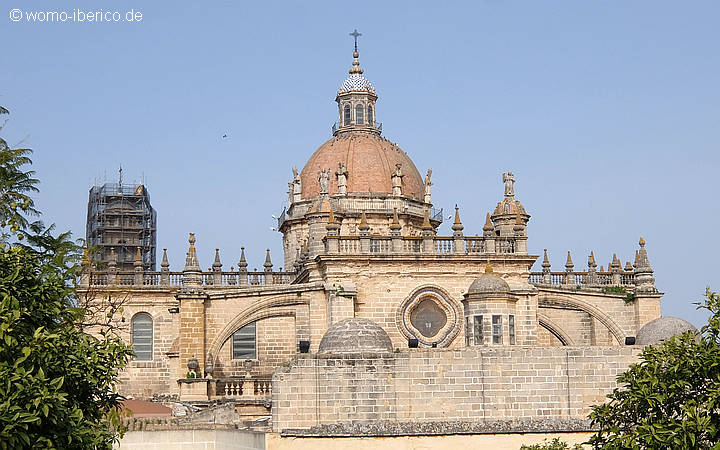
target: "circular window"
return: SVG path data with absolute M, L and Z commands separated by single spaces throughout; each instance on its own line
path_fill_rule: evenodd
M 398 327 L 407 339 L 415 338 L 421 343 L 428 346 L 435 344 L 439 346 L 447 346 L 457 334 L 460 328 L 460 318 L 462 314 L 460 306 L 441 288 L 433 286 L 425 286 L 415 290 L 399 306 L 396 317 Z

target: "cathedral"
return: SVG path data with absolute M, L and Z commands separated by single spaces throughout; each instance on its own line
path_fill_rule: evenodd
M 114 247 L 126 249 L 131 241 L 115 242 L 117 233 L 101 238 L 105 265 L 86 259 L 80 290 L 100 304 L 111 298 L 122 305 L 111 310 L 125 340 L 133 346 L 136 355 L 121 374 L 120 393 L 137 399 L 170 398 L 202 407 L 231 402 L 250 416 L 270 416 L 274 432 L 301 435 L 332 425 L 385 424 L 469 423 L 471 428 L 491 420 L 584 420 L 591 404 L 599 403 L 615 385 L 615 377 L 636 360 L 641 346 L 664 338 L 669 325 L 660 315 L 660 299 L 644 240 L 639 238 L 633 263 L 615 258 L 609 265 L 598 267 L 593 254 L 583 256 L 583 267 L 576 266 L 569 252 L 563 270 L 552 271 L 546 255 L 529 255 L 527 241 L 532 236 L 531 205 L 521 204 L 523 186 L 511 172 L 498 174 L 498 190 L 480 207 L 489 209 L 485 223 L 465 224 L 456 206 L 450 236 L 436 234 L 444 215 L 432 205 L 432 170 L 422 175 L 408 153 L 382 136 L 382 124 L 376 121 L 378 94 L 360 66 L 356 39 L 352 65 L 337 91 L 337 121 L 328 140 L 310 155 L 302 170 L 292 169 L 286 206 L 277 222 L 282 235 L 284 272 L 275 270 L 268 250 L 263 270 L 249 271 L 244 249 L 236 262 L 225 263 L 218 248 L 210 270 L 202 270 L 197 255 L 204 238 L 191 233 L 183 272 L 170 271 L 166 252 L 157 272 L 138 243 L 134 263 L 117 264 Z M 542 258 L 542 272 L 530 272 L 537 259 Z

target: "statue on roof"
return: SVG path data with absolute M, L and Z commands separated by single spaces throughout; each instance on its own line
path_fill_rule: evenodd
M 395 169 L 391 175 L 392 194 L 398 196 L 402 195 L 402 179 L 403 175 L 401 169 L 401 164 L 397 162 Z
M 431 181 L 432 169 L 428 169 L 427 173 L 424 180 L 425 191 L 424 198 L 424 202 L 427 203 L 431 203 L 431 189 L 432 183 Z
M 318 181 L 320 185 L 320 194 L 327 194 L 329 191 L 329 181 L 331 172 L 329 168 L 327 169 L 322 169 L 318 174 Z
M 343 162 L 339 162 L 338 169 L 336 173 L 337 178 L 338 192 L 340 194 L 347 194 L 347 179 L 348 173 L 347 168 Z
M 502 179 L 505 184 L 505 191 L 504 195 L 507 197 L 514 197 L 514 186 L 515 178 L 513 172 L 503 173 Z
M 292 167 L 293 175 L 293 180 L 292 182 L 293 186 L 292 190 L 293 194 L 293 202 L 298 202 L 301 200 L 302 188 L 302 184 L 300 176 L 296 167 Z

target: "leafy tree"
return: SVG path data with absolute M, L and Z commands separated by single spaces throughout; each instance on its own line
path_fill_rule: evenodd
M 118 409 L 120 396 L 114 392 L 118 371 L 124 367 L 133 352 L 116 336 L 106 333 L 96 337 L 82 332 L 78 324 L 82 321 L 83 311 L 76 307 L 74 284 L 78 271 L 80 248 L 70 240 L 69 232 L 54 236 L 52 226 L 45 228 L 40 221 L 31 222 L 28 217 L 38 214 L 28 194 L 37 191 L 38 181 L 25 168 L 30 162 L 28 149 L 14 150 L 9 148 L 4 140 L 0 139 L 0 224 L 3 230 L 0 245 L 0 448 L 60 448 L 65 449 L 110 448 L 117 439 L 120 423 Z
M 720 449 L 720 363 L 720 296 L 708 288 L 705 295 L 705 301 L 697 307 L 710 311 L 709 323 L 702 328 L 700 337 L 688 332 L 657 345 L 645 347 L 640 356 L 640 362 L 632 365 L 627 371 L 618 377 L 619 386 L 608 396 L 610 400 L 602 405 L 594 406 L 590 418 L 600 430 L 589 441 L 594 448 L 615 449 L 663 449 L 672 448 L 695 449 Z
M 525 445 L 521 446 L 520 450 L 581 450 L 584 448 L 579 444 L 575 444 L 574 446 L 570 447 L 566 442 L 562 441 L 558 438 L 554 438 L 554 439 L 548 443 L 546 439 L 543 444 Z

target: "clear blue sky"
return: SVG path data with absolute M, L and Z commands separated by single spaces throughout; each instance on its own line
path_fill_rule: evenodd
M 265 248 L 270 247 L 277 268 L 281 263 L 281 236 L 270 229 L 285 204 L 292 165 L 302 167 L 311 153 L 329 137 L 336 117 L 335 93 L 351 64 L 352 41 L 348 32 L 360 30 L 360 63 L 380 96 L 376 110 L 387 138 L 396 142 L 411 156 L 421 172 L 433 168 L 434 203 L 448 211 L 458 202 L 467 234 L 481 233 L 484 217 L 502 197 L 501 172 L 511 170 L 517 175 L 516 193 L 532 217 L 528 228 L 530 252 L 539 255 L 547 247 L 555 270 L 562 270 L 568 249 L 581 271 L 591 250 L 605 267 L 616 252 L 623 262 L 633 259 L 639 237 L 644 235 L 659 289 L 664 290 L 663 313 L 701 323 L 704 316 L 693 307 L 707 285 L 720 290 L 718 225 L 720 81 L 718 1 L 474 1 L 462 3 L 405 1 L 321 2 L 117 2 L 79 1 L 2 2 L 0 29 L 3 37 L 0 103 L 12 112 L 3 134 L 8 142 L 34 148 L 34 168 L 43 184 L 37 202 L 46 220 L 83 238 L 88 189 L 96 181 L 115 181 L 118 165 L 123 165 L 126 181 L 145 179 L 158 215 L 158 248 L 167 247 L 173 271 L 182 269 L 189 231 L 196 232 L 201 265 L 208 267 L 218 246 L 226 269 L 236 264 L 244 244 L 251 267 L 262 267 Z M 26 11 L 141 11 L 142 21 L 130 23 L 44 23 L 9 20 L 13 7 Z M 446 222 L 439 233 L 451 234 Z

